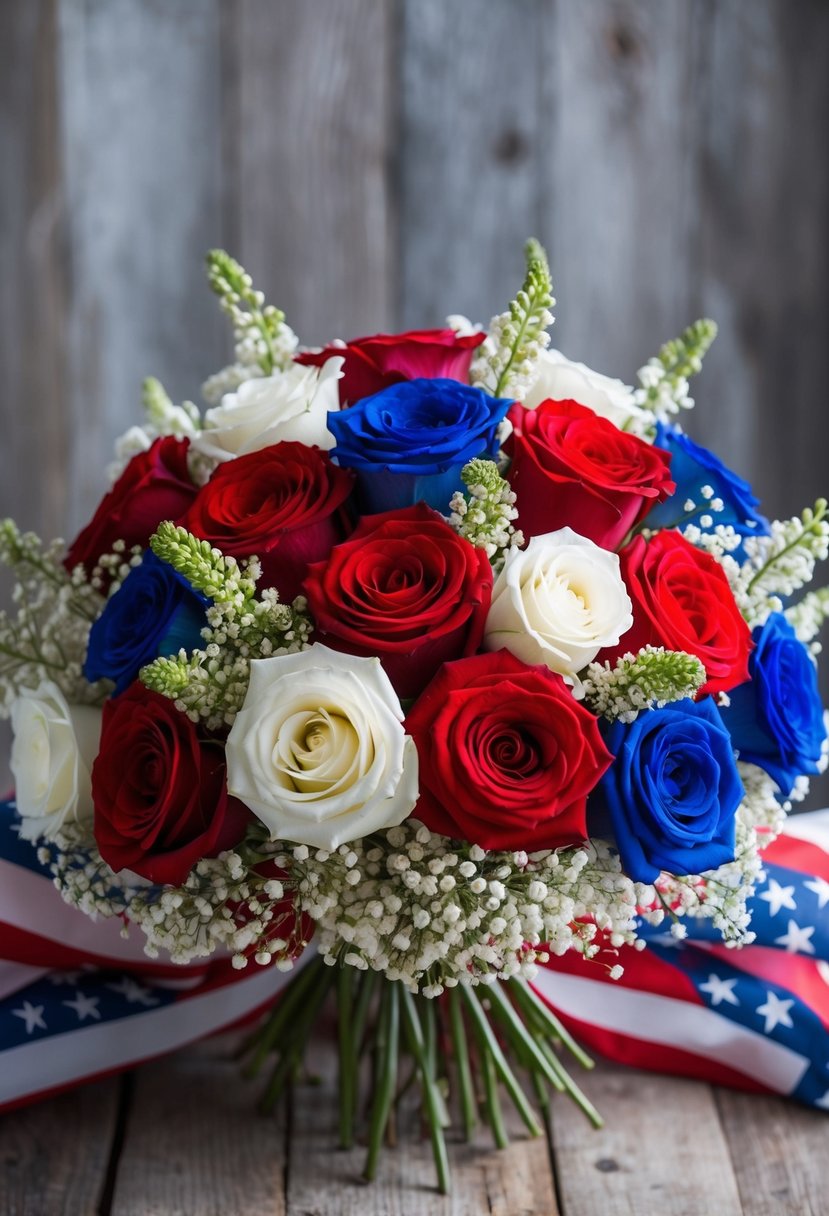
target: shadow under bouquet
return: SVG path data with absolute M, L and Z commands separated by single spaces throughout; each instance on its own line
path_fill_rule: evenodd
M 468 1134 L 482 1111 L 499 1146 L 507 1142 L 501 1103 L 505 1093 L 534 1135 L 551 1091 L 567 1092 L 595 1123 L 600 1119 L 562 1061 L 591 1062 L 555 1013 L 555 983 L 538 992 L 533 981 L 576 956 L 616 980 L 625 955 L 659 924 L 680 940 L 692 918 L 732 946 L 753 941 L 747 903 L 762 872 L 761 853 L 828 754 L 817 684 L 814 640 L 829 607 L 826 590 L 798 596 L 829 547 L 826 502 L 789 521 L 768 522 L 747 484 L 681 429 L 692 377 L 715 334 L 713 322 L 699 321 L 640 370 L 635 390 L 548 349 L 553 302 L 545 251 L 528 241 L 524 287 L 486 330 L 453 316 L 447 328 L 370 337 L 308 351 L 227 253 L 208 255 L 208 278 L 234 328 L 236 361 L 202 386 L 208 408 L 173 403 L 156 380 L 145 382 L 146 421 L 119 439 L 107 495 L 68 551 L 2 524 L 0 556 L 17 577 L 17 615 L 0 617 L 0 690 L 12 720 L 18 835 L 34 844 L 65 900 L 92 917 L 118 917 L 151 957 L 191 965 L 216 954 L 235 969 L 274 968 L 293 973 L 249 1046 L 249 1072 L 270 1064 L 266 1108 L 302 1066 L 312 1028 L 328 1001 L 336 1008 L 342 1145 L 367 1136 L 366 1176 L 371 1178 L 402 1087 L 419 1085 L 442 1190 L 450 1185 L 444 1130 L 457 1114 Z M 361 1060 L 374 1064 L 367 1104 L 361 1100 Z

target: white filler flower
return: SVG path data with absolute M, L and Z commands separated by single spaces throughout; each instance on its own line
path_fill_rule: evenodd
M 11 708 L 11 720 L 14 734 L 10 765 L 15 780 L 17 809 L 22 819 L 21 834 L 26 840 L 53 839 L 67 822 L 84 822 L 91 820 L 93 812 L 90 772 L 99 747 L 101 728 L 101 710 L 86 706 L 69 706 L 59 688 L 50 681 L 44 681 L 34 690 L 23 690 Z
M 378 659 L 342 655 L 318 643 L 300 653 L 252 661 L 249 690 L 226 743 L 229 791 L 244 802 L 268 828 L 272 838 L 330 850 L 384 828 L 400 825 L 414 809 L 418 793 L 418 769 L 415 742 L 404 733 L 402 707 Z
M 485 631 L 485 647 L 490 650 L 505 648 L 527 664 L 543 664 L 565 677 L 579 696 L 581 688 L 577 675 L 604 647 L 616 645 L 633 623 L 631 602 L 622 579 L 617 555 L 601 548 L 567 527 L 557 531 L 532 538 L 525 550 L 510 549 L 495 583 Z
M 633 390 L 622 382 L 594 371 L 581 363 L 571 361 L 557 350 L 540 351 L 536 364 L 536 375 L 522 402 L 526 408 L 535 409 L 543 400 L 573 400 L 591 409 L 598 415 L 606 418 L 621 428 L 632 417 L 650 418 L 649 412 L 636 405 Z
M 293 364 L 286 370 L 269 377 L 255 377 L 242 382 L 235 392 L 225 394 L 218 406 L 206 411 L 203 430 L 192 439 L 193 447 L 211 459 L 221 462 L 288 440 L 330 449 L 335 440 L 327 428 L 327 413 L 338 408 L 338 379 L 342 376 L 343 357 L 336 356 L 328 359 L 321 369 Z

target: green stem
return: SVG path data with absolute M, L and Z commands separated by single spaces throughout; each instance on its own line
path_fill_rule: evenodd
M 466 1141 L 472 1138 L 477 1122 L 477 1105 L 475 1097 L 460 996 L 458 988 L 451 988 L 449 994 L 450 1021 L 454 1051 L 458 1072 L 461 1102 Z
M 364 1034 L 371 1001 L 375 991 L 378 979 L 378 973 L 374 971 L 360 973 L 360 980 L 352 1027 L 352 1052 L 355 1058 L 359 1059 Z
M 377 1040 L 377 1086 L 371 1116 L 368 1153 L 364 1169 L 364 1177 L 369 1181 L 375 1177 L 384 1134 L 388 1123 L 396 1084 L 399 1047 L 399 1012 L 398 983 L 388 982 L 383 989 Z
M 354 984 L 354 971 L 349 967 L 340 963 L 337 979 L 338 1032 L 339 1052 L 339 1083 L 338 1090 L 340 1147 L 347 1150 L 353 1146 L 353 1124 L 356 1101 L 357 1062 L 358 1058 L 353 1043 L 352 1016 Z
M 461 991 L 468 1008 L 484 1054 L 491 1059 L 498 1074 L 505 1085 L 513 1102 L 528 1130 L 532 1136 L 540 1136 L 542 1131 L 528 1100 L 508 1063 L 487 1016 L 478 998 L 470 987 L 463 986 Z M 496 986 L 494 985 L 488 990 L 491 995 Z M 527 1041 L 532 1042 L 521 1027 Z
M 593 1060 L 574 1039 L 559 1020 L 525 980 L 511 979 L 510 988 L 527 1016 L 534 1018 L 544 1027 L 549 1035 L 559 1040 L 585 1069 L 592 1069 L 595 1065 Z
M 323 966 L 322 973 L 317 973 L 316 982 L 312 988 L 307 1003 L 303 1005 L 301 1015 L 297 1016 L 287 1033 L 285 1046 L 280 1049 L 279 1056 L 261 1104 L 262 1111 L 267 1114 L 271 1113 L 283 1091 L 285 1085 L 301 1059 L 320 1010 L 330 990 L 333 980 L 333 975 L 329 969 Z
M 279 1040 L 283 1030 L 288 1025 L 294 1013 L 325 965 L 320 957 L 305 966 L 285 990 L 273 1012 L 257 1037 L 256 1050 L 250 1062 L 242 1072 L 248 1078 L 256 1077 L 265 1060 Z
M 495 1142 L 497 1148 L 502 1149 L 508 1147 L 509 1139 L 503 1120 L 503 1115 L 498 1094 L 496 1068 L 495 1063 L 490 1052 L 484 1047 L 482 1051 L 482 1065 L 485 1093 L 485 1101 L 489 1123 L 492 1130 Z
M 451 1126 L 451 1118 L 438 1082 L 438 1047 L 436 1003 L 433 999 L 423 998 L 417 998 L 422 1007 L 422 1017 L 424 1028 L 424 1040 L 430 1077 L 435 1086 L 440 1109 L 441 1125 L 445 1128 Z
M 564 1089 L 580 1108 L 594 1127 L 599 1128 L 604 1126 L 603 1119 L 594 1106 L 572 1079 L 553 1051 L 545 1044 L 546 1050 L 542 1049 L 549 1066 L 557 1073 Z
M 417 1061 L 421 1074 L 425 1103 L 425 1110 L 429 1127 L 434 1159 L 437 1170 L 439 1191 L 443 1194 L 448 1194 L 450 1187 L 450 1173 L 448 1157 L 441 1119 L 442 1115 L 440 1096 L 435 1083 L 430 1075 L 423 1037 L 414 997 L 408 989 L 401 988 L 404 1027 L 410 1051 Z

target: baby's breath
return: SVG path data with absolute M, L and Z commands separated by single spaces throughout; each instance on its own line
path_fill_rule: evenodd
M 516 496 L 505 479 L 500 474 L 494 461 L 476 458 L 464 466 L 460 475 L 467 489 L 467 495 L 458 490 L 451 500 L 449 522 L 455 530 L 477 548 L 483 549 L 494 565 L 501 564 L 506 550 L 523 545 L 523 534 L 512 524 L 519 514 L 515 506 Z
M 645 646 L 635 655 L 629 652 L 617 660 L 613 666 L 607 661 L 590 663 L 583 681 L 584 697 L 589 708 L 597 715 L 612 721 L 633 722 L 642 710 L 659 708 L 671 702 L 695 696 L 705 682 L 706 674 L 704 666 L 698 658 L 684 652 L 666 650 L 661 647 Z
M 256 582 L 261 570 L 253 557 L 242 568 L 236 560 L 167 521 L 161 525 L 150 541 L 154 552 L 182 575 L 211 601 L 207 611 L 207 625 L 202 631 L 203 646 L 189 655 L 183 651 L 173 658 L 160 657 L 142 669 L 139 676 L 145 686 L 173 700 L 178 708 L 194 721 L 203 720 L 210 730 L 232 724 L 244 701 L 249 681 L 250 660 L 297 652 L 307 647 L 312 626 L 300 598 L 291 605 L 280 603 L 276 589 L 265 589 L 257 596 Z
M 209 404 L 216 405 L 225 393 L 234 391 L 246 380 L 261 376 L 269 376 L 289 366 L 298 344 L 297 337 L 286 323 L 283 313 L 273 305 L 267 304 L 263 293 L 254 288 L 251 277 L 237 261 L 224 251 L 216 249 L 207 254 L 208 280 L 233 328 L 235 348 L 235 362 L 209 378 L 202 387 L 203 396 Z
M 546 253 L 538 241 L 531 238 L 525 246 L 527 271 L 523 286 L 509 306 L 508 311 L 493 318 L 490 324 L 488 337 L 479 349 L 472 365 L 470 376 L 471 382 L 498 397 L 509 396 L 517 400 L 523 399 L 532 382 L 539 353 L 549 345 L 549 336 L 546 331 L 555 321 L 551 311 L 555 304 Z

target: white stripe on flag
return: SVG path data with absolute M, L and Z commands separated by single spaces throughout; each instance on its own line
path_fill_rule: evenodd
M 28 966 L 10 962 L 0 962 L 0 1000 L 33 983 L 48 973 L 47 969 Z
M 810 1064 L 806 1058 L 766 1036 L 725 1018 L 707 1007 L 678 999 L 624 988 L 618 985 L 540 969 L 532 983 L 554 1008 L 567 1015 L 595 1026 L 669 1048 L 678 1048 L 738 1070 L 776 1092 L 789 1093 L 794 1090 Z
M 313 956 L 314 949 L 308 947 L 291 972 L 283 972 L 272 966 L 241 973 L 234 982 L 199 996 L 185 997 L 170 1005 L 133 1013 L 126 1017 L 83 1027 L 49 1037 L 41 1037 L 2 1052 L 0 1075 L 0 1105 L 79 1081 L 97 1074 L 132 1066 L 145 1060 L 177 1049 L 234 1023 L 275 997 Z
M 815 844 L 829 854 L 829 809 L 803 814 L 791 815 L 786 819 L 783 836 L 791 837 Z
M 48 877 L 7 861 L 0 859 L 0 921 L 64 946 L 104 957 L 118 964 L 140 963 L 147 965 L 149 961 L 143 950 L 145 938 L 139 930 L 133 929 L 129 938 L 121 938 L 122 921 L 117 918 L 92 920 L 89 916 L 65 903 Z

